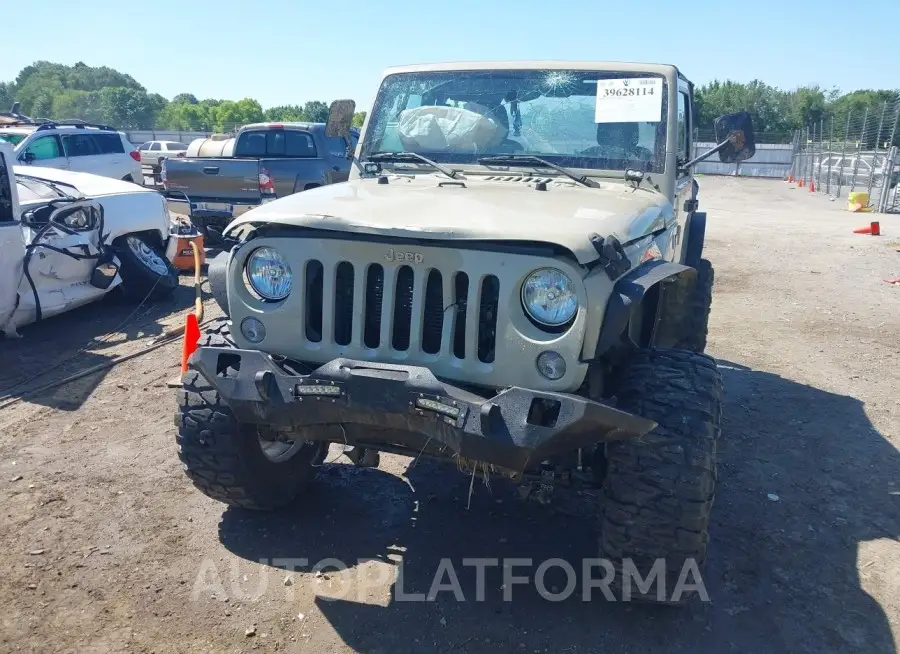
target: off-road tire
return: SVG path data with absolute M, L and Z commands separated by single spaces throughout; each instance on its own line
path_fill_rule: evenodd
M 276 463 L 267 458 L 259 445 L 256 426 L 239 423 L 215 390 L 199 372 L 190 370 L 182 376 L 182 387 L 178 391 L 178 409 L 176 416 L 178 454 L 186 474 L 200 491 L 211 498 L 230 505 L 253 510 L 273 510 L 288 505 L 304 492 L 314 477 L 327 449 L 325 444 L 308 445 L 286 461 Z M 227 321 L 223 319 L 213 322 L 199 342 L 199 346 L 234 347 Z
M 700 583 L 695 575 L 702 567 L 707 555 L 709 521 L 716 483 L 716 452 L 719 435 L 723 392 L 721 378 L 714 359 L 706 355 L 681 350 L 651 349 L 637 352 L 623 373 L 616 395 L 618 408 L 655 421 L 659 425 L 642 438 L 611 442 L 606 445 L 607 466 L 600 506 L 601 529 L 600 544 L 601 556 L 612 564 L 616 574 L 611 588 L 620 600 L 625 598 L 624 588 L 630 585 L 630 598 L 638 600 L 679 604 L 687 603 L 697 591 L 685 590 L 678 598 L 673 595 L 687 561 L 692 560 L 697 565 L 687 577 L 689 584 Z M 640 592 L 633 581 L 625 582 L 623 567 L 638 571 L 645 581 L 658 558 L 665 562 L 665 586 L 661 599 L 657 594 L 663 575 L 645 594 Z
M 171 295 L 179 285 L 179 274 L 177 269 L 169 262 L 156 244 L 146 236 L 139 234 L 131 234 L 154 250 L 166 264 L 167 272 L 164 276 L 148 268 L 126 243 L 127 235 L 113 241 L 113 248 L 121 264 L 119 272 L 122 279 L 120 287 L 123 295 L 127 298 L 138 301 L 146 299 L 157 300 Z
M 714 270 L 712 265 L 707 259 L 700 259 L 696 267 L 697 272 L 696 281 L 688 303 L 687 313 L 683 325 L 682 337 L 677 346 L 678 348 L 700 353 L 705 351 L 707 342 L 709 317 L 711 308 L 714 279 Z

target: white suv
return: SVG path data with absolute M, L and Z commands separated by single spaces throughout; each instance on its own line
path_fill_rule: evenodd
M 22 121 L 0 124 L 0 141 L 5 141 L 14 146 L 17 161 L 22 164 L 84 172 L 139 183 L 143 182 L 140 155 L 124 134 L 111 127 L 77 121 L 65 121 L 38 123 Z

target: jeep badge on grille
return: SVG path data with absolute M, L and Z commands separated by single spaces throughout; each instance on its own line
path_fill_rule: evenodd
M 385 260 L 388 262 L 395 262 L 420 264 L 424 262 L 424 255 L 418 252 L 402 252 L 389 249 L 385 256 Z

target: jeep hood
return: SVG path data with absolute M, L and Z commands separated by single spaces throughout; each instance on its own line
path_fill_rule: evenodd
M 393 174 L 386 185 L 374 179 L 357 179 L 297 193 L 253 209 L 230 223 L 226 233 L 232 233 L 239 225 L 271 223 L 343 232 L 357 232 L 394 237 L 442 241 L 514 241 L 551 243 L 569 250 L 582 265 L 595 260 L 598 255 L 590 240 L 592 235 L 615 236 L 624 244 L 662 228 L 673 220 L 673 206 L 659 193 L 618 183 L 604 183 L 598 188 L 590 188 L 561 181 L 547 183 L 547 191 L 537 191 L 532 183 L 473 177 L 462 182 L 435 175 L 398 176 Z M 522 178 L 510 176 L 505 180 L 518 180 Z

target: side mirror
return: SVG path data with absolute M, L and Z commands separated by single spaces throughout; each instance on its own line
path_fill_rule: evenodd
M 335 100 L 331 104 L 325 130 L 326 137 L 343 137 L 349 144 L 350 140 L 350 128 L 352 124 L 353 116 L 355 109 L 355 101 L 351 100 Z
M 32 152 L 26 152 L 22 155 L 22 159 L 25 163 L 29 164 L 33 163 L 36 159 L 36 155 Z
M 736 163 L 747 160 L 753 157 L 755 153 L 755 140 L 753 129 L 752 120 L 748 112 L 742 111 L 717 117 L 714 124 L 717 143 L 724 143 L 723 147 L 718 151 L 719 160 L 724 163 Z

